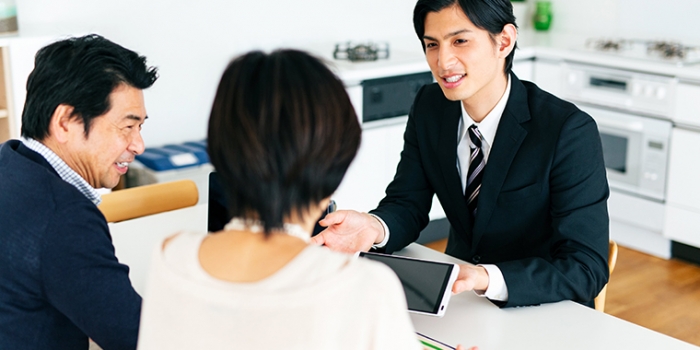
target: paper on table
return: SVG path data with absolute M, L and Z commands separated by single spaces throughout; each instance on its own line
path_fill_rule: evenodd
M 453 350 L 456 348 L 451 346 L 432 338 L 418 332 L 416 332 L 418 338 L 421 343 L 426 349 L 431 350 Z

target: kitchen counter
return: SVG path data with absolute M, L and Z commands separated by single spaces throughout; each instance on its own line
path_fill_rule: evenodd
M 347 87 L 360 85 L 361 81 L 430 71 L 419 43 L 417 40 L 410 40 L 403 38 L 403 39 L 391 41 L 389 48 L 390 53 L 388 59 L 379 59 L 375 61 L 363 61 L 353 62 L 348 60 L 334 59 L 333 54 L 336 45 L 331 43 L 311 45 L 304 49 L 323 59 L 326 63 L 341 79 Z M 367 44 L 364 42 L 353 42 L 353 44 Z
M 532 30 L 521 30 L 518 39 L 518 48 L 515 55 L 515 61 L 520 61 L 536 59 L 543 60 L 576 62 L 675 77 L 684 82 L 700 84 L 700 63 L 681 65 L 671 62 L 664 62 L 620 57 L 605 52 L 585 50 L 585 46 L 588 36 L 583 35 L 548 32 L 539 32 Z M 422 72 L 429 70 L 419 43 L 414 37 L 390 41 L 390 58 L 367 62 L 355 62 L 333 59 L 334 44 L 312 45 L 306 49 L 325 59 L 329 65 L 344 82 L 348 86 L 359 85 L 363 80 Z
M 577 62 L 648 73 L 676 77 L 682 81 L 700 84 L 700 63 L 685 65 L 678 65 L 672 62 L 661 62 L 648 60 L 619 57 L 613 54 L 597 51 L 590 51 L 585 49 L 587 36 L 541 32 L 526 30 L 520 32 L 518 43 L 519 48 L 516 52 L 516 59 L 529 59 Z

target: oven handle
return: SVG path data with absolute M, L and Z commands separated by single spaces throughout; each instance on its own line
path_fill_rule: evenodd
M 641 132 L 645 129 L 643 123 L 639 122 L 623 122 L 599 118 L 595 120 L 599 125 L 608 128 L 623 130 L 634 132 Z

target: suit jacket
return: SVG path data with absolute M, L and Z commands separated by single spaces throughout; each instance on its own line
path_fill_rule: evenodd
M 609 222 L 606 203 L 609 194 L 599 133 L 592 118 L 574 106 L 538 88 L 535 84 L 521 81 L 511 73 L 511 92 L 497 130 L 484 173 L 478 201 L 476 218 L 470 219 L 457 168 L 458 123 L 461 116 L 460 101 L 448 101 L 437 84 L 425 85 L 416 96 L 404 135 L 404 147 L 394 180 L 386 189 L 386 196 L 372 213 L 381 217 L 390 229 L 390 238 L 385 250 L 392 252 L 412 243 L 429 221 L 428 215 L 433 194 L 437 195 L 451 225 L 446 253 L 472 263 L 496 264 L 502 272 L 509 292 L 509 300 L 499 306 L 516 306 L 571 300 L 592 306 L 592 301 L 608 280 L 607 256 L 609 237 Z

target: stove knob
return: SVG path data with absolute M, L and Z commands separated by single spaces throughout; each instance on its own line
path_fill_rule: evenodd
M 571 72 L 568 77 L 569 86 L 570 85 L 575 85 L 577 80 L 577 75 L 573 72 Z
M 654 94 L 654 90 L 652 86 L 647 85 L 647 86 L 644 87 L 644 93 L 646 97 L 652 97 Z
M 663 87 L 659 87 L 656 92 L 656 95 L 657 99 L 662 100 L 666 97 L 666 89 Z
M 639 96 L 642 92 L 642 87 L 640 84 L 634 83 L 632 87 L 632 91 L 634 96 Z

